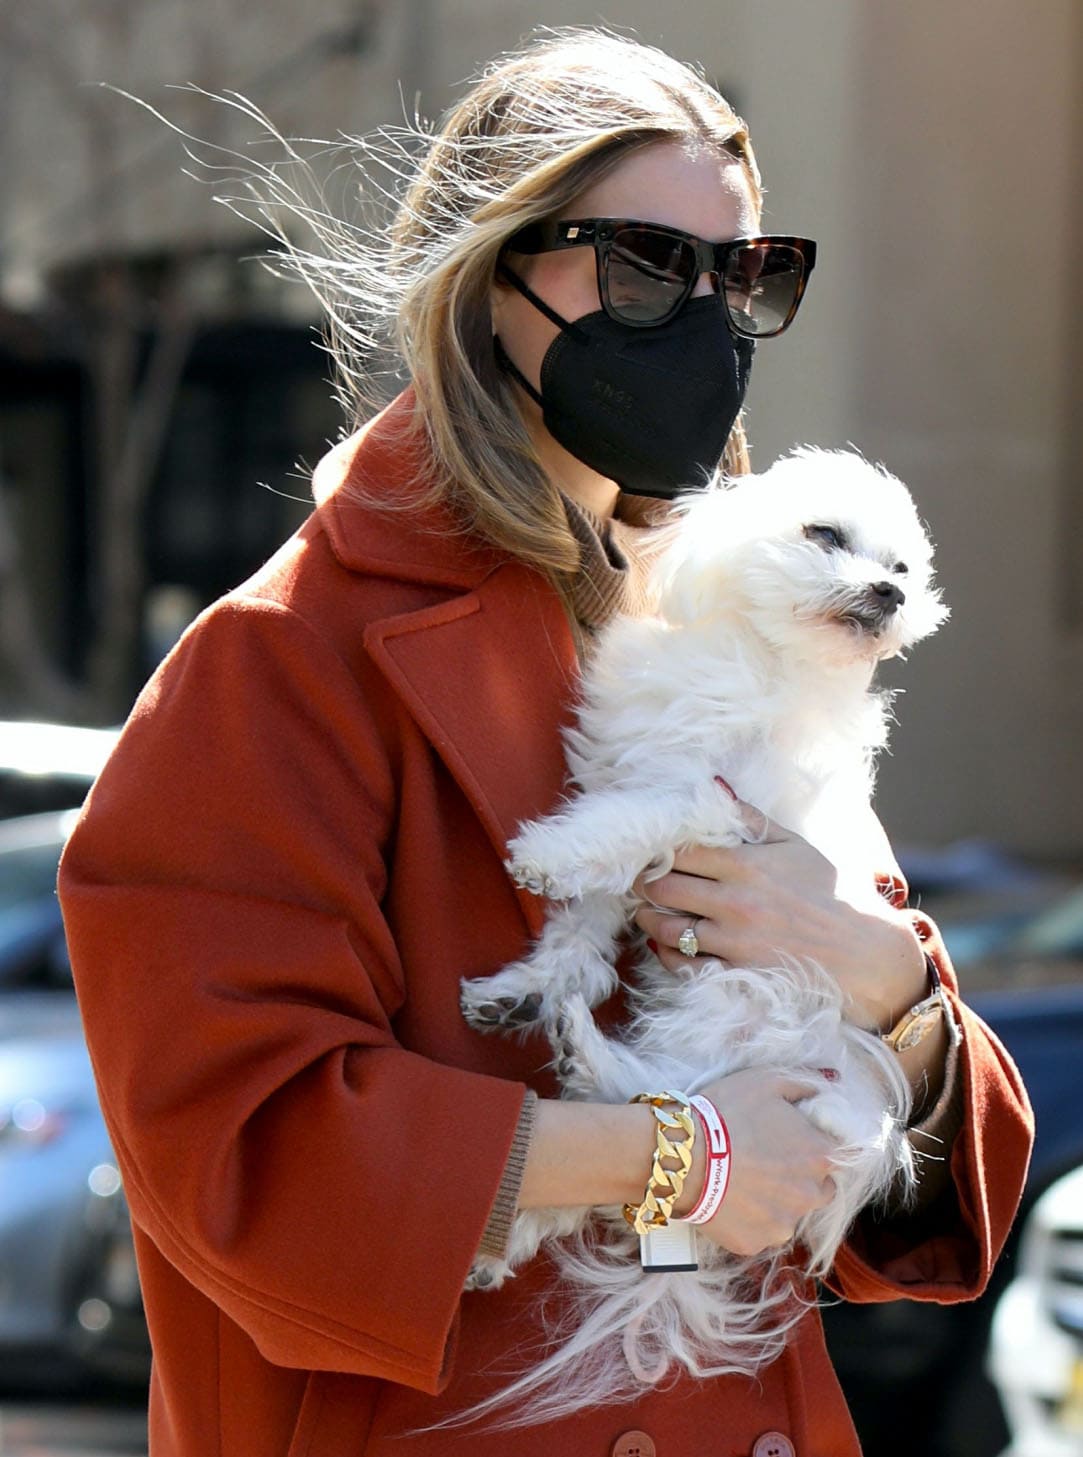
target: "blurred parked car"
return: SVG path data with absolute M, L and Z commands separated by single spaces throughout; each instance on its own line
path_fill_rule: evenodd
M 1012 1435 L 1012 1444 L 1004 1457 L 1077 1457 L 1083 1450 L 1083 1170 L 1081 1166 L 1057 1181 L 1037 1201 L 1022 1232 L 1018 1274 L 1001 1297 L 994 1316 L 989 1368 L 998 1388 Z
M 0 818 L 76 807 L 80 804 L 119 736 L 119 730 L 22 721 L 0 721 Z
M 75 812 L 27 816 L 0 822 L 0 1351 L 5 1374 L 14 1362 L 38 1376 L 47 1371 L 62 1377 L 91 1372 L 120 1381 L 146 1380 L 150 1356 L 127 1210 L 119 1175 L 101 1115 L 75 997 L 55 888 L 57 862 Z

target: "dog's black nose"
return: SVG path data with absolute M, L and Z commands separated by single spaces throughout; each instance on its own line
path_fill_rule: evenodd
M 905 602 L 905 595 L 896 584 L 886 581 L 881 582 L 870 585 L 870 592 L 876 604 L 885 615 L 889 614 Z

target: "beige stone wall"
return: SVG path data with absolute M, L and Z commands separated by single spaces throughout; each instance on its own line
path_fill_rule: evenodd
M 1077 281 L 1083 181 L 1083 16 L 1077 0 L 958 0 L 688 0 L 678 8 L 627 0 L 608 18 L 703 64 L 733 95 L 749 121 L 769 188 L 767 227 L 819 238 L 822 258 L 799 325 L 786 339 L 760 348 L 749 409 L 759 463 L 799 440 L 856 444 L 910 481 L 939 542 L 942 574 L 955 619 L 893 677 L 905 686 L 895 752 L 882 771 L 881 809 L 896 836 L 938 841 L 980 833 L 1038 853 L 1073 853 L 1083 844 L 1081 765 L 1083 631 L 1064 606 L 1083 585 L 1077 450 L 1080 438 L 1083 291 Z M 152 121 L 101 90 L 72 94 L 63 76 L 130 86 L 205 136 L 216 126 L 214 109 L 161 89 L 168 80 L 246 91 L 284 130 L 317 135 L 360 130 L 399 115 L 398 87 L 434 116 L 477 64 L 542 21 L 555 24 L 597 19 L 594 9 L 563 0 L 398 0 L 361 6 L 342 0 L 243 7 L 239 1 L 40 0 L 22 11 L 45 40 L 36 57 L 5 50 L 0 76 L 2 264 L 13 273 L 90 246 L 97 234 L 131 244 L 199 236 L 235 225 L 179 172 L 180 155 Z M 372 44 L 366 53 L 319 64 L 306 46 L 361 9 L 369 16 Z M 119 152 L 114 170 L 137 184 L 95 195 L 105 142 Z
M 1083 841 L 1081 634 L 1062 608 L 1070 576 L 1083 571 L 1083 552 L 1063 541 L 1083 487 L 1072 443 L 1073 423 L 1083 405 L 1079 345 L 1078 231 L 1083 160 L 1078 94 L 1083 75 L 1083 15 L 1076 0 L 1051 0 L 1025 7 L 998 0 L 975 5 L 938 5 L 921 0 L 904 6 L 867 6 L 855 79 L 860 88 L 859 206 L 854 218 L 862 230 L 862 314 L 855 357 L 854 417 L 862 442 L 912 482 L 935 529 L 953 621 L 906 669 L 898 757 L 883 773 L 885 814 L 917 835 L 989 834 L 1036 851 L 1077 851 Z

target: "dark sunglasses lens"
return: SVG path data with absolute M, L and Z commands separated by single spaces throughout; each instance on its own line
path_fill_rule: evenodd
M 723 289 L 733 325 L 736 330 L 751 337 L 764 337 L 781 331 L 791 321 L 800 297 L 805 270 L 803 257 L 799 250 L 789 245 L 770 243 L 754 243 L 734 249 L 728 256 L 723 282 Z
M 605 277 L 609 305 L 614 315 L 628 323 L 641 324 L 660 322 L 673 312 L 683 300 L 695 275 L 696 257 L 693 248 L 686 242 L 646 228 L 622 228 L 615 234 L 608 250 Z

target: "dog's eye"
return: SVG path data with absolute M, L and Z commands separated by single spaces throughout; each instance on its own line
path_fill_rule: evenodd
M 907 574 L 908 570 L 908 565 L 904 562 L 900 561 L 895 563 L 892 569 L 893 573 L 898 574 Z
M 804 527 L 804 534 L 807 539 L 814 541 L 826 549 L 844 549 L 846 545 L 846 539 L 844 534 L 840 529 L 826 524 L 811 524 Z

